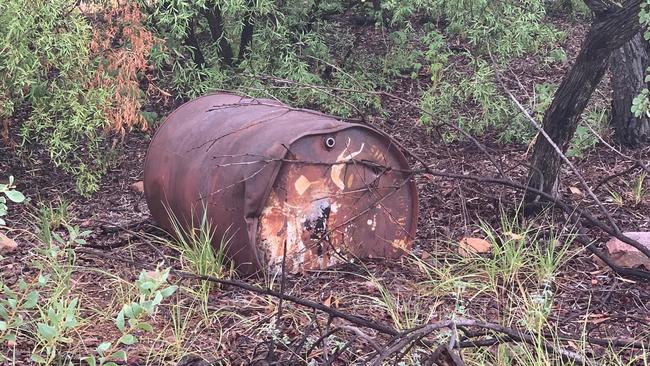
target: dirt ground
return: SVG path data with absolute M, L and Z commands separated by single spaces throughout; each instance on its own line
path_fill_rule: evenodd
M 143 194 L 133 190 L 130 185 L 141 180 L 148 141 L 153 131 L 132 133 L 126 138 L 116 165 L 107 173 L 98 192 L 88 199 L 75 194 L 73 181 L 55 169 L 38 153 L 21 161 L 7 146 L 0 145 L 0 175 L 15 175 L 19 190 L 32 200 L 27 205 L 11 205 L 8 224 L 20 248 L 0 261 L 3 280 L 11 287 L 22 276 L 33 276 L 37 271 L 32 262 L 40 245 L 28 232 L 35 232 L 35 209 L 38 202 L 56 202 L 63 199 L 69 202 L 70 223 L 92 231 L 87 240 L 89 246 L 108 255 L 102 258 L 78 253 L 72 292 L 81 298 L 85 309 L 105 309 L 114 316 L 121 306 L 114 295 L 123 282 L 133 282 L 142 268 L 154 268 L 160 261 L 159 254 L 136 233 L 163 235 L 149 215 Z M 157 364 L 176 364 L 180 349 L 200 356 L 211 362 L 221 361 L 233 365 L 246 364 L 269 352 L 267 342 L 272 336 L 278 300 L 234 288 L 221 287 L 211 290 L 206 310 L 215 316 L 189 312 L 192 295 L 184 291 L 178 291 L 170 301 L 183 306 L 162 309 L 153 320 L 156 337 L 146 339 L 129 349 L 129 364 L 138 365 L 155 359 Z M 595 263 L 578 243 L 572 243 L 574 256 L 564 264 L 553 282 L 554 301 L 549 321 L 551 327 L 567 333 L 603 337 L 650 338 L 650 284 L 620 277 Z M 400 300 L 400 310 L 433 314 L 429 320 L 443 319 L 458 309 L 458 299 L 451 293 L 439 296 L 424 295 L 418 285 L 427 279 L 409 258 L 390 262 L 378 260 L 340 266 L 329 270 L 289 276 L 286 285 L 286 293 L 330 305 L 342 311 L 366 317 L 380 323 L 395 324 L 390 312 L 374 305 L 372 298 L 380 296 L 379 282 Z M 480 221 L 499 227 L 501 210 L 513 213 L 521 198 L 521 193 L 500 186 L 442 179 L 423 175 L 417 177 L 420 214 L 413 256 L 442 263 L 458 252 L 458 241 L 463 237 L 480 235 Z M 472 142 L 442 143 L 436 133 L 419 124 L 419 111 L 401 102 L 386 98 L 382 101 L 389 114 L 387 119 L 371 118 L 372 124 L 392 136 L 428 162 L 435 170 L 495 177 L 497 170 Z M 633 205 L 629 199 L 622 206 L 612 200 L 611 191 L 627 193 L 637 171 L 600 183 L 604 179 L 631 166 L 603 144 L 599 144 L 574 164 L 609 210 L 623 231 L 650 231 L 650 196 Z M 514 62 L 509 85 L 524 102 L 535 84 L 541 80 L 558 82 L 568 66 L 527 67 L 541 62 L 532 56 Z M 525 182 L 530 153 L 526 146 L 498 144 L 489 134 L 480 138 L 492 155 L 515 181 Z M 70 346 L 70 354 L 83 354 L 117 331 L 111 319 L 102 319 L 89 310 L 85 315 L 87 319 L 78 336 L 81 342 Z M 464 317 L 500 322 L 504 308 L 498 294 L 481 293 L 463 298 Z M 300 339 L 319 319 L 312 310 L 289 304 L 280 324 L 274 326 L 291 340 Z M 572 172 L 563 170 L 561 194 L 565 200 L 602 218 L 596 206 L 573 188 L 584 191 Z M 417 100 L 418 80 L 404 79 L 392 92 L 408 100 Z M 361 340 L 338 363 L 346 364 L 373 351 Z M 33 344 L 18 342 L 15 358 L 27 365 Z M 160 247 L 166 256 L 165 264 L 182 270 L 182 261 L 172 249 Z M 646 162 L 650 156 L 650 148 L 622 151 Z M 589 228 L 589 233 L 601 247 L 609 237 L 597 228 Z M 566 48 L 570 60 L 576 54 L 578 43 L 569 36 Z M 174 329 L 182 312 L 182 338 Z M 172 277 L 171 282 L 178 283 L 181 279 Z M 556 213 L 559 223 L 564 215 Z M 186 357 L 186 365 L 195 362 Z M 133 261 L 141 268 L 131 267 Z M 157 359 L 154 354 L 167 356 Z

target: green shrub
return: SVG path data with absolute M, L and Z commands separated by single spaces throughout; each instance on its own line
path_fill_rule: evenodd
M 139 115 L 140 92 L 136 73 L 147 65 L 145 55 L 153 42 L 150 36 L 137 30 L 138 8 L 129 10 L 127 5 L 115 9 L 91 3 L 83 13 L 75 0 L 39 0 L 33 1 L 8 0 L 0 2 L 0 119 L 3 123 L 5 139 L 18 140 L 22 152 L 41 146 L 47 151 L 52 162 L 75 178 L 78 191 L 85 195 L 98 189 L 99 180 L 107 167 L 108 157 L 104 131 L 109 130 L 123 133 L 135 124 L 147 125 Z M 30 112 L 20 126 L 19 136 L 9 136 L 9 120 L 19 106 Z M 126 24 L 115 24 L 111 19 L 118 18 Z M 103 12 L 116 17 L 102 18 Z M 112 43 L 122 43 L 118 48 Z M 91 25 L 91 19 L 99 24 Z
M 481 59 L 469 59 L 472 66 L 471 75 L 463 74 L 460 70 L 452 69 L 448 71 L 443 80 L 433 85 L 422 97 L 421 107 L 430 113 L 421 114 L 421 122 L 426 125 L 439 123 L 441 121 L 449 122 L 471 133 L 480 134 L 490 129 L 498 131 L 501 140 L 522 142 L 528 140 L 531 134 L 528 128 L 522 126 L 519 113 L 506 97 L 502 95 L 494 80 L 494 74 L 491 66 Z M 447 130 L 443 136 L 444 140 L 450 142 L 462 137 L 454 130 Z
M 175 1 L 161 0 L 149 5 L 143 3 L 142 7 L 148 16 L 148 26 L 166 43 L 155 51 L 153 59 L 163 81 L 178 98 L 186 100 L 216 90 L 230 90 L 257 97 L 274 97 L 299 106 L 308 106 L 346 117 L 371 107 L 376 109 L 379 105 L 378 98 L 369 94 L 350 92 L 334 92 L 319 87 L 351 88 L 363 91 L 374 90 L 376 83 L 372 74 L 360 67 L 341 68 L 336 64 L 351 55 L 335 55 L 337 48 L 355 51 L 352 39 L 345 34 L 336 21 L 325 21 L 320 18 L 321 14 L 342 11 L 344 7 L 340 1 L 312 1 L 293 0 L 282 2 L 269 1 Z M 253 24 L 252 39 L 245 48 L 244 26 L 250 16 Z M 210 25 L 210 16 L 216 14 L 221 21 L 221 34 Z M 275 78 L 290 80 L 298 84 L 289 85 L 275 82 L 269 78 L 259 78 L 271 75 Z
M 16 203 L 21 203 L 25 200 L 25 196 L 19 191 L 15 189 L 14 180 L 14 176 L 9 176 L 9 181 L 5 184 L 0 184 L 0 225 L 6 225 L 6 221 L 2 217 L 7 215 L 8 211 L 7 200 Z
M 456 1 L 452 0 L 393 0 L 382 2 L 382 7 L 392 14 L 392 24 L 402 24 L 411 22 L 415 14 L 420 14 L 447 23 L 446 32 L 463 37 L 473 46 L 483 53 L 491 52 L 504 58 L 517 57 L 531 51 L 535 51 L 558 38 L 558 32 L 543 22 L 546 14 L 545 1 L 541 0 L 507 0 L 503 1 L 477 0 Z
M 76 177 L 78 190 L 85 194 L 96 189 L 99 177 L 105 167 L 100 163 L 102 136 L 98 133 L 106 124 L 102 111 L 110 89 L 89 87 L 96 65 L 91 59 L 89 47 L 92 35 L 91 27 L 75 7 L 75 2 L 71 0 L 34 1 L 8 0 L 0 4 L 0 119 L 8 120 L 20 105 L 32 106 L 30 116 L 20 127 L 20 144 L 25 149 L 31 144 L 40 144 L 48 151 L 51 159 L 55 164 Z

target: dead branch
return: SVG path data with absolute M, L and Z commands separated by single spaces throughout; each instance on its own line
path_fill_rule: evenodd
M 414 342 L 419 342 L 437 330 L 448 328 L 452 330 L 456 328 L 462 329 L 470 327 L 485 329 L 497 333 L 494 338 L 459 342 L 456 335 L 454 342 L 448 342 L 447 346 L 454 344 L 456 348 L 461 348 L 487 346 L 501 342 L 508 342 L 515 341 L 536 344 L 541 341 L 544 348 L 574 362 L 585 365 L 597 365 L 591 360 L 584 359 L 575 353 L 556 346 L 545 338 L 554 336 L 547 334 L 536 334 L 487 322 L 463 319 L 457 320 L 450 320 L 433 323 L 400 332 L 391 327 L 369 319 L 347 313 L 313 301 L 282 293 L 269 288 L 263 288 L 239 280 L 218 278 L 211 276 L 199 275 L 182 271 L 170 270 L 172 275 L 182 279 L 207 281 L 246 290 L 257 294 L 270 296 L 323 312 L 330 316 L 330 321 L 336 318 L 345 320 L 355 325 L 375 330 L 381 334 L 389 335 L 394 338 L 383 348 L 369 335 L 354 327 L 346 326 L 338 327 L 326 332 L 317 340 L 315 344 L 323 342 L 330 336 L 341 331 L 346 330 L 355 333 L 354 339 L 362 338 L 367 341 L 376 351 L 383 350 L 372 360 L 373 364 L 380 365 L 382 361 Z M 620 346 L 641 349 L 650 349 L 650 343 L 617 339 L 601 339 L 590 337 L 586 338 L 572 335 L 563 334 L 557 339 L 562 340 L 570 340 L 583 339 L 588 343 L 603 346 Z M 94 250 L 82 248 L 76 248 L 77 253 L 90 255 L 110 260 L 116 260 L 115 255 L 109 254 Z M 134 268 L 144 268 L 143 264 L 123 258 L 116 259 Z M 486 333 L 474 333 L 481 337 Z M 352 343 L 348 342 L 344 348 L 348 347 Z M 340 355 L 341 349 L 334 354 Z

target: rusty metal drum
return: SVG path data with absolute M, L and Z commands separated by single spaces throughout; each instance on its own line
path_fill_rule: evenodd
M 212 94 L 190 101 L 173 112 L 160 127 L 151 142 L 145 162 L 144 184 L 147 203 L 153 217 L 163 228 L 171 232 L 173 216 L 187 230 L 205 215 L 214 229 L 213 246 L 225 245 L 226 253 L 241 274 L 278 273 L 283 266 L 288 273 L 324 268 L 360 258 L 396 258 L 409 250 L 415 236 L 418 208 L 417 191 L 406 159 L 389 137 L 365 125 L 348 123 L 315 111 L 293 108 L 273 100 L 248 98 L 229 94 Z

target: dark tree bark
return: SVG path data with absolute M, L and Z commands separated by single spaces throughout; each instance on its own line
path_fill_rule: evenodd
M 218 54 L 223 65 L 231 66 L 233 61 L 233 53 L 232 48 L 225 36 L 223 19 L 221 10 L 217 5 L 212 8 L 202 12 L 207 20 L 213 42 L 218 43 L 219 50 Z
M 239 63 L 243 61 L 248 55 L 250 51 L 250 47 L 252 43 L 254 28 L 254 13 L 253 8 L 254 4 L 252 0 L 248 2 L 249 10 L 244 19 L 244 25 L 242 31 L 240 41 L 241 39 L 237 62 Z
M 592 94 L 606 71 L 611 53 L 620 47 L 640 31 L 639 14 L 641 0 L 626 0 L 621 5 L 604 0 L 585 0 L 585 3 L 595 12 L 595 18 L 572 68 L 564 78 L 544 116 L 543 127 L 545 131 L 560 149 L 564 152 L 568 149 L 570 141 L 576 130 L 579 118 Z M 551 195 L 557 194 L 559 172 L 562 164 L 562 158 L 545 138 L 539 135 L 535 143 L 528 185 Z M 526 194 L 526 202 L 531 203 L 539 200 L 539 195 Z
M 611 63 L 613 97 L 612 104 L 612 126 L 614 130 L 616 140 L 621 143 L 630 147 L 636 147 L 650 141 L 650 119 L 645 115 L 638 119 L 631 111 L 632 100 L 648 85 L 644 82 L 646 70 L 650 64 L 650 49 L 649 42 L 644 39 L 641 31 L 629 41 L 613 53 Z
M 188 26 L 186 35 L 185 44 L 189 47 L 192 54 L 192 58 L 197 65 L 201 68 L 205 67 L 206 62 L 195 34 L 194 25 L 191 21 Z

